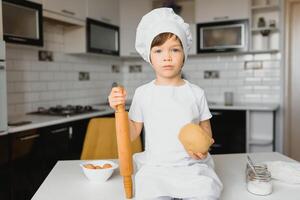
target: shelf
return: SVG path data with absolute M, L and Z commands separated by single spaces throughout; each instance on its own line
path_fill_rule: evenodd
M 263 6 L 252 6 L 251 9 L 253 11 L 272 11 L 279 10 L 279 5 L 265 5 Z
M 261 31 L 270 30 L 272 32 L 277 32 L 280 30 L 277 28 L 273 28 L 265 27 L 267 28 L 261 27 L 263 28 L 251 28 L 252 33 L 253 32 L 256 32 L 260 33 Z
M 279 53 L 279 50 L 277 49 L 274 49 L 270 50 L 255 50 L 249 51 L 246 53 L 253 54 L 262 54 L 271 53 L 269 54 L 275 53 Z
M 253 139 L 249 141 L 249 144 L 252 145 L 258 145 L 262 146 L 271 145 L 273 142 L 273 140 L 269 139 Z

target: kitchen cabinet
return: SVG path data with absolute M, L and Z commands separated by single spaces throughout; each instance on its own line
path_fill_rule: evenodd
M 195 0 L 195 19 L 196 23 L 208 22 L 217 21 L 231 20 L 242 19 L 248 19 L 249 17 L 249 4 L 248 0 L 225 0 L 227 1 L 221 0 Z
M 86 1 L 80 0 L 71 0 L 73 1 L 67 0 L 43 0 L 43 7 L 44 13 L 43 11 L 43 16 L 68 23 L 80 25 L 84 25 L 85 24 L 86 12 Z
M 2 8 L 2 1 L 0 1 L 0 40 L 3 40 L 3 22 L 2 15 L 3 17 Z
M 80 159 L 81 154 L 84 141 L 88 125 L 90 119 L 83 119 L 85 120 L 80 120 L 72 122 L 72 136 L 70 140 L 69 149 L 69 153 L 68 158 L 73 160 L 76 159 Z
M 0 196 L 2 200 L 6 200 L 9 199 L 10 195 L 10 189 L 9 168 L 10 170 L 9 164 L 10 166 L 9 159 L 9 150 L 10 148 L 9 139 L 8 135 L 2 135 L 4 136 L 0 136 L 0 177 Z
M 37 3 L 42 4 L 43 2 L 43 0 L 26 0 L 28 1 Z
M 31 130 L 13 134 L 11 136 L 11 170 L 10 174 L 11 188 L 11 200 L 27 200 L 31 198 L 42 182 L 47 175 L 45 171 L 45 166 L 43 160 L 44 159 L 43 152 L 43 143 L 41 135 L 36 129 Z
M 90 18 L 101 21 L 106 23 L 115 25 L 119 25 L 119 0 L 87 0 L 87 17 Z
M 276 0 L 262 1 L 254 0 L 250 0 L 250 25 L 251 23 L 250 30 L 250 47 L 251 51 L 262 51 L 266 52 L 271 51 L 279 51 L 280 45 L 279 46 L 280 40 L 280 26 L 279 28 L 280 20 L 280 1 Z
M 69 147 L 71 142 L 70 142 L 73 136 L 73 129 L 72 124 L 68 123 L 63 123 L 65 124 L 61 124 L 43 128 L 37 130 L 42 136 L 44 145 L 43 154 L 46 169 L 44 170 L 49 171 L 54 167 L 55 163 L 56 165 L 57 160 L 65 160 L 69 159 Z
M 144 15 L 152 9 L 152 1 L 150 0 L 122 0 L 119 2 L 120 10 L 120 54 L 121 56 L 130 57 L 134 57 L 140 55 L 135 51 L 135 46 L 136 28 L 142 17 Z
M 89 119 L 85 119 L 72 122 L 56 125 L 10 134 L 8 138 L 0 139 L 0 168 L 2 169 L 0 172 L 1 176 L 0 183 L 0 195 L 7 197 L 3 199 L 17 200 L 30 199 L 47 176 L 58 160 L 80 159 L 80 156 L 87 126 Z M 9 153 L 11 153 L 10 159 L 8 157 Z M 8 198 L 10 194 L 12 198 Z
M 270 152 L 275 150 L 274 147 L 275 123 L 275 115 L 274 111 L 257 111 L 253 110 L 255 111 L 247 111 L 248 118 L 247 123 L 248 124 L 247 129 L 247 151 L 250 152 Z
M 212 146 L 210 152 L 213 154 L 242 153 L 246 153 L 246 111 L 242 110 L 213 110 L 212 108 L 211 113 L 213 116 L 210 121 L 215 142 Z

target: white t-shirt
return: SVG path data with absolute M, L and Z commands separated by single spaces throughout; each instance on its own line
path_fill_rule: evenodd
M 143 122 L 145 131 L 145 150 L 147 157 L 147 163 L 158 165 L 186 165 L 192 162 L 196 162 L 186 152 L 177 137 L 181 127 L 188 123 L 192 123 L 199 124 L 200 121 L 203 121 L 211 118 L 211 114 L 208 107 L 204 92 L 201 88 L 184 80 L 185 84 L 178 86 L 164 86 L 156 85 L 153 80 L 151 82 L 141 86 L 136 89 L 129 112 L 130 119 L 136 122 Z

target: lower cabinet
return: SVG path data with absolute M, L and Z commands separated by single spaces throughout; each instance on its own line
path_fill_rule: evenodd
M 44 147 L 43 143 L 42 136 L 36 128 L 32 130 L 26 131 L 10 135 L 11 137 L 11 153 L 10 157 L 11 163 L 10 173 L 11 189 L 11 199 L 16 200 L 24 200 L 31 199 L 35 192 L 38 188 L 47 174 L 45 170 L 44 154 L 43 153 Z
M 212 145 L 210 153 L 213 154 L 241 153 L 246 153 L 246 111 L 240 110 L 211 110 L 211 114 L 214 116 L 210 120 L 214 139 L 215 143 Z
M 80 159 L 81 152 L 87 128 L 88 123 L 90 119 L 85 119 L 57 125 L 56 125 L 10 134 L 5 138 L 1 136 L 0 141 L 0 199 L 3 200 L 30 200 L 39 187 L 52 169 L 58 160 Z
M 0 199 L 3 200 L 1 199 L 5 200 L 10 198 L 10 180 L 9 176 L 10 172 L 9 171 L 10 167 L 9 158 L 9 145 L 10 147 L 9 141 L 9 137 L 6 135 L 2 135 L 4 136 L 0 136 Z

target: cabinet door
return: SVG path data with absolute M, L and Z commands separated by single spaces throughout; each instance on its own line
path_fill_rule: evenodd
M 236 153 L 242 153 L 246 152 L 246 111 L 238 111 L 230 110 L 232 111 L 224 110 L 210 110 L 213 116 L 210 121 L 211 121 L 213 136 L 215 142 L 212 146 L 211 153 L 213 154 Z
M 6 136 L 0 136 L 0 177 L 0 194 L 1 200 L 8 200 L 10 197 L 10 189 L 9 168 L 10 170 L 9 163 L 9 152 L 10 146 L 9 141 L 9 136 L 5 135 Z
M 36 130 L 32 130 L 13 134 L 12 136 L 11 157 L 11 184 L 12 190 L 11 194 L 13 200 L 25 200 L 31 199 L 34 194 L 47 175 L 45 172 L 43 161 L 43 144 L 41 139 L 41 135 Z
M 220 21 L 229 20 L 240 19 L 244 19 L 249 18 L 249 4 L 248 0 L 196 0 L 195 5 L 195 18 L 197 23 L 203 22 Z
M 106 23 L 117 25 L 119 25 L 119 1 L 117 0 L 88 0 L 87 3 L 87 17 L 97 20 L 102 21 Z
M 149 0 L 121 0 L 120 3 L 120 55 L 123 56 L 138 56 L 138 54 L 135 49 L 135 44 L 136 30 L 137 26 L 143 15 L 144 15 L 151 10 L 152 6 L 152 2 Z
M 38 131 L 43 135 L 44 149 L 44 159 L 46 164 L 46 168 L 50 173 L 50 171 L 54 166 L 58 160 L 64 160 L 69 159 L 69 142 L 72 136 L 72 127 L 68 124 L 60 124 L 62 125 L 57 125 L 43 128 Z
M 85 137 L 88 125 L 90 119 L 86 119 L 82 120 L 76 121 L 72 123 L 72 130 L 73 132 L 72 137 L 70 143 L 70 150 L 69 148 L 70 155 L 70 159 L 80 159 L 81 154 Z
M 272 152 L 274 147 L 274 115 L 273 111 L 250 111 L 249 118 L 250 116 L 249 125 L 249 142 L 248 140 L 249 146 L 249 151 L 252 152 Z
M 86 2 L 83 0 L 43 0 L 43 9 L 49 11 L 53 12 L 69 17 L 71 17 L 82 20 L 85 20 L 86 14 Z

